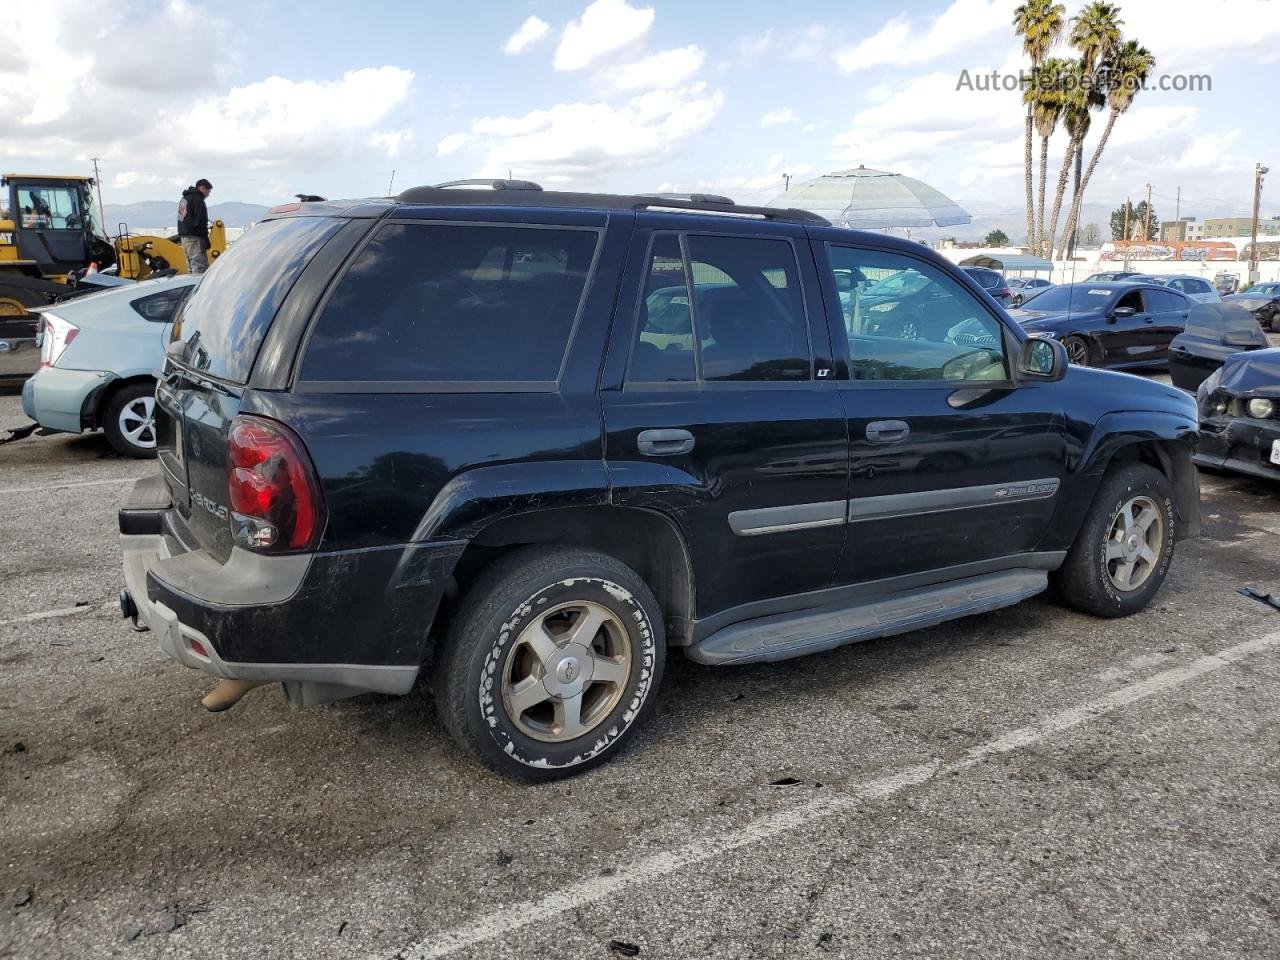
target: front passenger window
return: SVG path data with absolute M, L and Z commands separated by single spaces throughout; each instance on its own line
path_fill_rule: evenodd
M 837 285 L 848 345 L 853 380 L 934 381 L 1002 381 L 1008 379 L 1002 326 L 967 289 L 930 264 L 901 254 L 834 246 L 828 247 L 833 273 L 855 278 Z

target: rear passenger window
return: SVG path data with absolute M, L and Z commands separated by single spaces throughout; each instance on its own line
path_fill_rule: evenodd
M 793 249 L 788 241 L 742 237 L 689 236 L 687 242 L 703 378 L 710 381 L 781 381 L 810 379 L 811 364 L 804 307 Z
M 558 380 L 599 239 L 597 230 L 499 225 L 417 223 L 383 225 L 338 283 L 315 323 L 301 367 L 301 379 L 312 381 L 447 382 L 524 382 L 549 384 Z
M 811 364 L 803 297 L 799 288 L 799 273 L 790 242 L 759 238 L 690 236 L 685 238 L 688 260 L 676 234 L 656 234 L 652 243 L 628 379 L 632 382 L 687 382 L 695 380 L 700 363 L 702 379 L 712 381 L 797 381 L 810 379 Z

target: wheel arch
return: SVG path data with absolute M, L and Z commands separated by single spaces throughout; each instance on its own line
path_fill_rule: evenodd
M 99 429 L 103 426 L 105 412 L 113 397 L 125 388 L 139 383 L 150 382 L 153 386 L 158 381 L 154 375 L 147 373 L 137 373 L 125 376 L 116 376 L 106 381 L 86 398 L 82 410 L 81 419 L 86 428 Z
M 454 576 L 461 589 L 489 564 L 514 548 L 536 544 L 562 544 L 597 550 L 628 564 L 649 586 L 662 609 L 669 645 L 690 644 L 694 611 L 694 582 L 688 545 L 672 520 L 654 511 L 612 506 L 565 506 L 498 518 L 472 536 L 455 569 Z
M 1131 411 L 1108 414 L 1099 420 L 1081 454 L 1076 474 L 1085 482 L 1080 485 L 1085 495 L 1062 505 L 1075 520 L 1070 536 L 1072 540 L 1105 475 L 1117 465 L 1134 462 L 1145 463 L 1160 471 L 1173 486 L 1178 539 L 1198 537 L 1200 526 L 1199 486 L 1198 474 L 1191 459 L 1197 436 L 1197 425 L 1194 418 L 1171 412 Z

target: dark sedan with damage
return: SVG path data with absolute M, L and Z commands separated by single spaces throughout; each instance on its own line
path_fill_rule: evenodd
M 1246 291 L 1224 297 L 1225 301 L 1238 305 L 1252 312 L 1265 330 L 1280 331 L 1280 282 L 1255 284 Z
M 1280 481 L 1280 347 L 1236 354 L 1227 358 L 1220 369 L 1202 383 L 1196 396 L 1200 425 L 1199 440 L 1194 460 L 1200 466 L 1222 469 Z

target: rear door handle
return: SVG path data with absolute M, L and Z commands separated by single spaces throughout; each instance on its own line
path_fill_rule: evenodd
M 886 420 L 884 421 L 875 421 L 868 424 L 865 431 L 867 440 L 873 443 L 893 443 L 900 442 L 908 438 L 910 434 L 910 428 L 907 422 L 899 420 Z
M 646 456 L 671 456 L 684 454 L 693 450 L 695 444 L 694 437 L 687 429 L 648 429 L 640 432 L 637 439 L 639 451 Z

